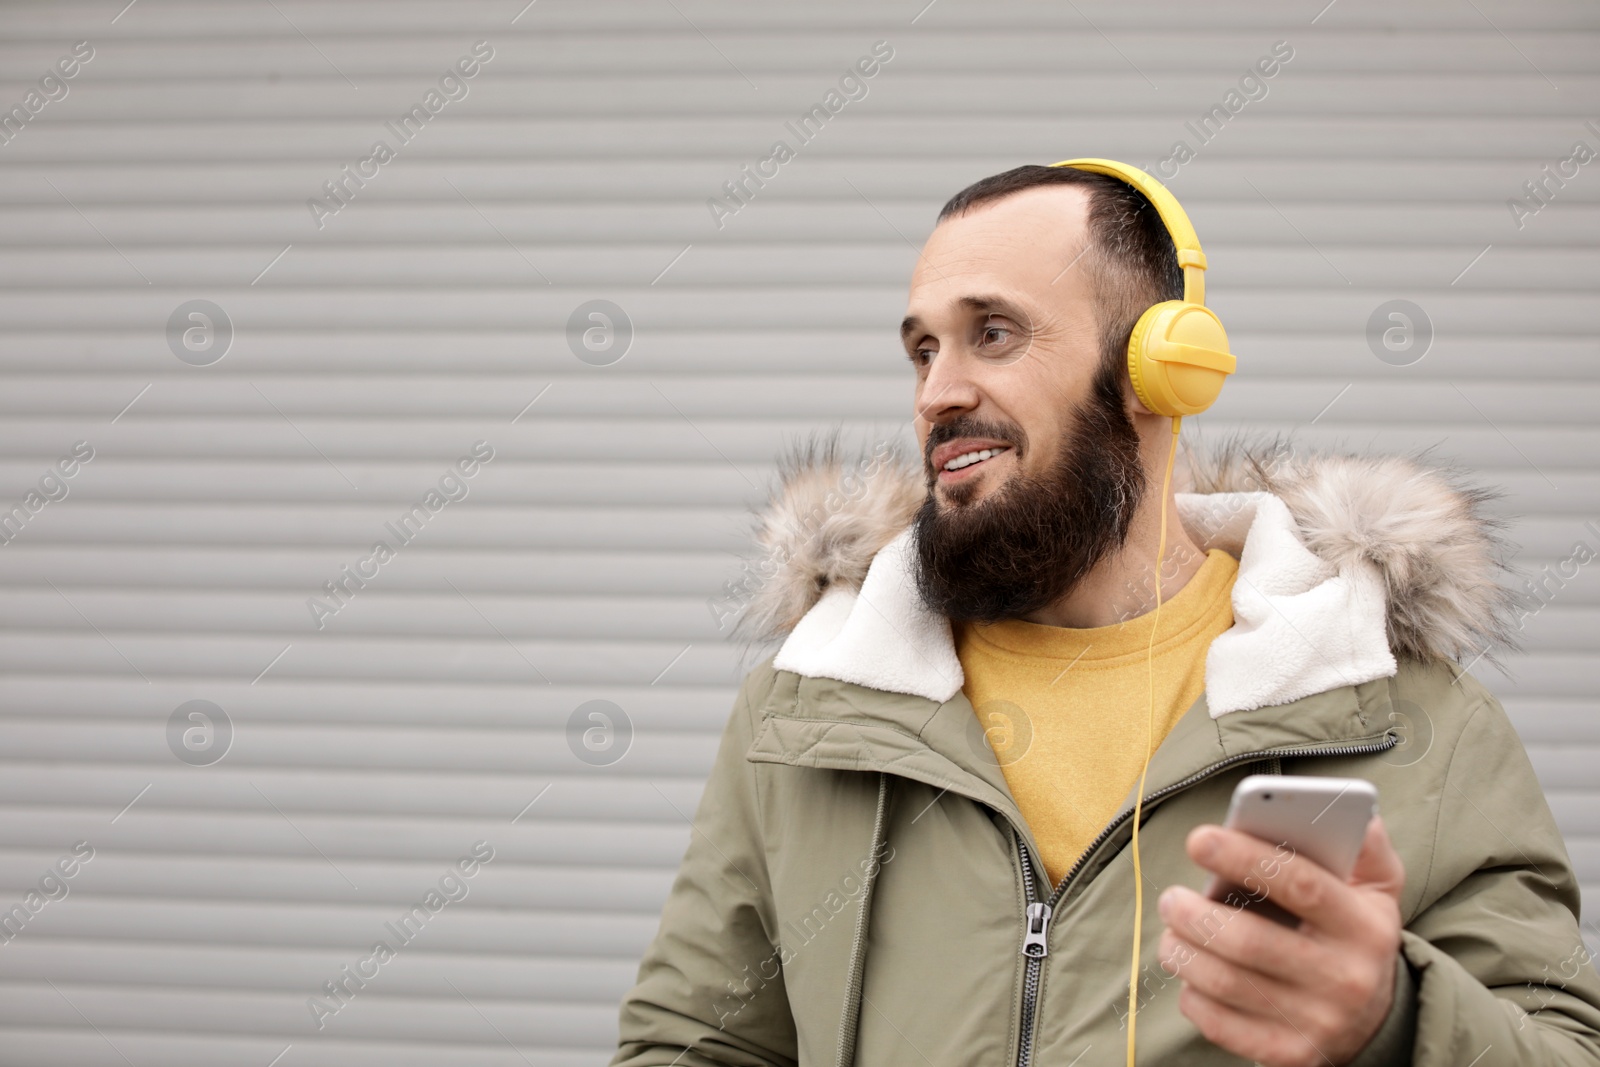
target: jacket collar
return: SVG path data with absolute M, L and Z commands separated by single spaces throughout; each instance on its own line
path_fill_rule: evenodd
M 1360 559 L 1342 573 L 1307 550 L 1293 535 L 1293 520 L 1281 499 L 1261 492 L 1178 496 L 1178 515 L 1204 549 L 1221 548 L 1240 559 L 1233 591 L 1234 626 L 1214 640 L 1207 654 L 1205 692 L 1212 717 L 1294 700 L 1339 685 L 1353 685 L 1394 674 L 1396 666 L 1384 625 L 1385 594 L 1375 565 Z M 859 590 L 836 588 L 823 596 L 789 635 L 773 660 L 775 668 L 948 702 L 965 682 L 948 620 L 924 607 L 914 588 L 912 530 L 908 527 L 876 555 Z M 1241 542 L 1235 530 L 1242 525 L 1247 532 Z
M 1005 815 L 1033 844 L 1026 819 L 1021 815 L 967 696 L 958 690 L 946 702 L 779 670 L 760 714 L 760 724 L 745 757 L 752 761 L 825 769 L 887 772 L 983 803 Z M 1213 717 L 1203 695 L 1179 720 L 1151 757 L 1145 796 L 1161 794 L 1211 770 L 1276 754 L 1280 755 L 1393 746 L 1396 721 L 1389 681 L 1381 679 L 1355 685 L 1342 685 L 1278 706 Z M 1131 789 L 1121 808 L 1130 808 L 1135 800 Z
M 1177 494 L 1178 519 L 1202 548 L 1221 548 L 1240 560 L 1233 596 L 1235 625 L 1214 641 L 1207 657 L 1204 709 L 1212 719 L 1289 703 L 1336 688 L 1361 685 L 1394 674 L 1397 654 L 1472 659 L 1514 645 L 1512 620 L 1518 598 L 1496 582 L 1506 550 L 1495 523 L 1479 514 L 1488 492 L 1463 484 L 1458 474 L 1402 458 L 1302 454 L 1285 441 L 1251 445 L 1235 439 L 1202 453 L 1186 453 L 1185 491 Z M 781 487 L 758 517 L 759 580 L 745 579 L 746 601 L 739 625 L 747 640 L 782 639 L 773 667 L 808 679 L 831 680 L 946 706 L 957 698 L 964 680 L 948 620 L 927 610 L 915 593 L 911 520 L 926 491 L 921 468 L 902 461 L 892 446 L 846 464 L 837 436 L 807 443 L 780 463 Z

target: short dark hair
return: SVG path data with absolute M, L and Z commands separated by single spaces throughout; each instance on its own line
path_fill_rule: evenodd
M 1053 184 L 1082 186 L 1088 191 L 1087 224 L 1089 247 L 1080 260 L 1097 296 L 1101 357 L 1106 364 L 1125 365 L 1127 344 L 1138 318 L 1151 304 L 1183 297 L 1183 275 L 1171 237 L 1155 208 L 1143 194 L 1119 178 L 1074 168 L 1024 165 L 977 181 L 954 195 L 940 211 L 938 221 L 1029 188 Z

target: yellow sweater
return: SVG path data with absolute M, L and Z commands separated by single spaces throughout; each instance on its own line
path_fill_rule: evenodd
M 1111 626 L 1077 629 L 1007 619 L 991 625 L 958 623 L 954 627 L 957 653 L 965 674 L 964 689 L 999 760 L 1008 786 L 1039 847 L 1052 884 L 1056 884 L 1109 821 L 1137 781 L 1145 758 L 1151 684 L 1146 656 L 1155 615 L 1152 611 Z M 1212 640 L 1233 625 L 1231 592 L 1239 564 L 1229 554 L 1213 548 L 1191 581 L 1161 607 L 1160 629 L 1154 649 L 1155 718 L 1152 751 L 1203 692 L 1206 653 Z

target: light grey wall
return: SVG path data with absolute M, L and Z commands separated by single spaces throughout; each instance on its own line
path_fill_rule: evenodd
M 1179 138 L 1199 150 L 1171 176 L 1211 255 L 1211 292 L 1242 362 L 1205 431 L 1296 431 L 1308 442 L 1380 450 L 1434 447 L 1496 485 L 1528 572 L 1600 542 L 1599 409 L 1600 161 L 1583 167 L 1520 221 L 1506 203 L 1581 141 L 1600 150 L 1600 9 L 1589 0 L 1283 3 L 709 3 L 701 0 L 385 2 L 12 1 L 0 6 L 0 104 L 11 107 L 79 40 L 94 54 L 0 149 L 0 502 L 10 507 L 81 440 L 94 454 L 0 551 L 0 906 L 10 907 L 80 840 L 94 855 L 0 950 L 0 1065 L 110 1065 L 570 1065 L 603 1061 L 615 1037 L 615 1007 L 655 926 L 739 672 L 710 608 L 785 441 L 839 423 L 861 440 L 908 433 L 910 381 L 893 336 L 911 264 L 942 200 L 971 180 L 1017 164 L 1099 154 L 1157 168 Z M 1512 679 L 1477 665 L 1522 729 L 1594 906 L 1600 897 L 1597 581 L 1586 567 L 1533 618 Z M 494 858 L 320 1031 L 306 1003 L 481 840 Z M 481 440 L 494 457 L 320 630 L 306 603 Z M 894 56 L 750 202 L 718 226 L 705 202 L 778 139 L 880 40 Z M 1368 317 L 1397 298 L 1420 305 L 1436 333 L 1425 359 L 1391 366 L 1368 348 Z M 592 299 L 620 305 L 635 331 L 625 357 L 595 367 L 568 347 L 568 317 Z M 569 718 L 591 699 L 624 708 L 636 733 L 623 759 L 589 767 L 570 748 Z M 210 701 L 232 725 L 224 759 L 186 766 L 168 722 L 187 701 Z M 494 53 L 408 144 L 386 129 L 482 39 Z M 1294 54 L 1208 141 L 1187 130 L 1281 40 Z M 197 299 L 222 309 L 233 333 L 187 358 L 169 345 L 169 319 Z M 383 138 L 396 152 L 338 211 L 315 218 L 306 201 Z

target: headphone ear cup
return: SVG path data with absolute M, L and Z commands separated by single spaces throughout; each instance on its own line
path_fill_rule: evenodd
M 1174 299 L 1150 306 L 1141 316 L 1131 334 L 1128 349 L 1129 376 L 1136 395 L 1153 414 L 1174 417 L 1196 415 L 1208 409 L 1216 400 L 1228 374 L 1232 373 L 1237 360 L 1229 353 L 1228 340 L 1219 319 L 1208 307 Z
M 1149 357 L 1149 344 L 1158 319 L 1162 318 L 1162 311 L 1170 305 L 1182 301 L 1169 301 L 1150 306 L 1138 319 L 1130 335 L 1127 353 L 1130 379 L 1135 395 L 1153 415 L 1172 416 L 1180 413 L 1170 410 L 1163 400 L 1167 393 L 1162 387 L 1166 367 Z

